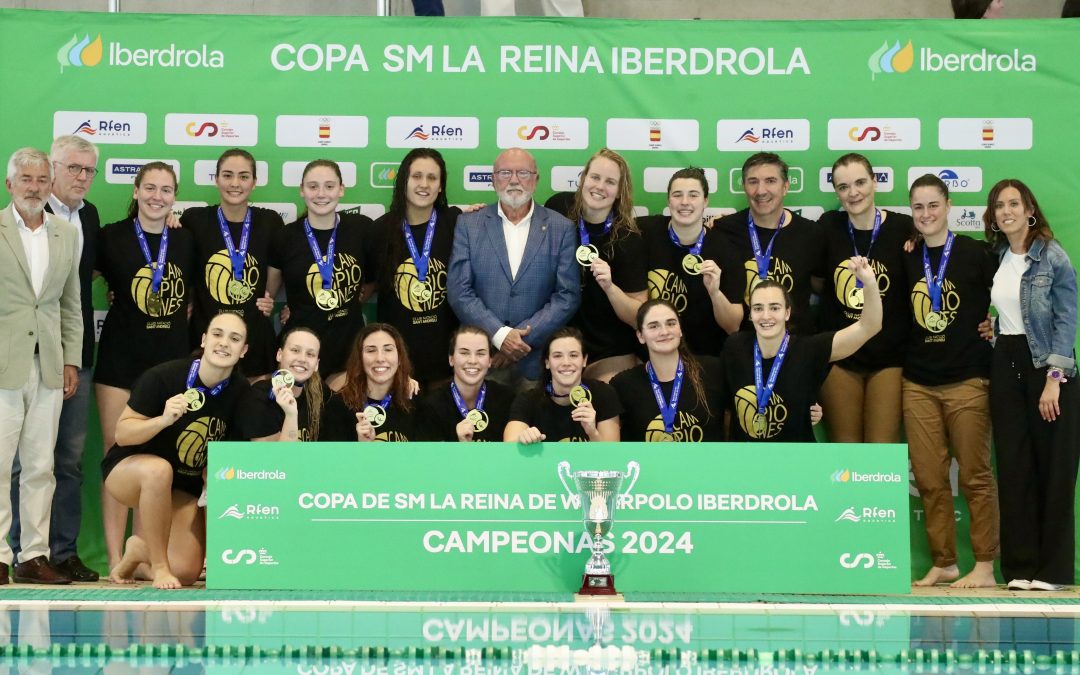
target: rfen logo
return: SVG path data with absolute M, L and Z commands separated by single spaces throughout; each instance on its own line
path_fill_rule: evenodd
M 805 119 L 742 119 L 726 120 L 722 119 L 717 122 L 717 149 L 721 151 L 749 151 L 808 150 L 810 145 L 810 122 Z
M 938 124 L 938 140 L 939 148 L 945 150 L 1030 150 L 1033 143 L 1033 123 L 1031 118 L 941 118 Z
M 429 147 L 440 148 L 476 148 L 479 144 L 479 119 L 475 117 L 388 117 L 386 124 L 386 147 L 397 148 Z
M 500 117 L 497 121 L 497 146 L 501 148 L 522 147 L 529 149 L 585 149 L 589 147 L 589 123 L 587 118 L 546 118 Z
M 921 125 L 919 118 L 843 118 L 828 120 L 828 146 L 830 150 L 910 150 L 919 149 L 921 141 L 920 137 Z
M 168 113 L 165 118 L 165 143 L 171 145 L 238 146 L 255 146 L 258 141 L 258 116 L 248 114 L 196 114 Z
M 877 167 L 873 167 L 876 186 L 876 192 L 892 192 L 895 184 L 895 175 L 892 167 Z M 834 187 L 832 183 L 832 167 L 822 167 L 819 174 L 819 187 L 822 192 L 829 193 L 834 192 Z
M 53 137 L 64 135 L 77 135 L 98 144 L 142 144 L 146 143 L 147 119 L 145 113 L 125 112 L 55 111 L 53 123 Z
M 106 160 L 105 171 L 105 178 L 107 183 L 133 185 L 136 175 L 142 166 L 153 161 L 159 161 L 169 164 L 173 169 L 177 176 L 180 176 L 180 162 L 175 159 L 137 159 L 111 158 Z
M 981 167 L 962 166 L 946 167 L 911 167 L 908 171 L 906 184 L 910 185 L 918 178 L 927 174 L 935 175 L 945 183 L 951 192 L 982 192 L 983 176 Z

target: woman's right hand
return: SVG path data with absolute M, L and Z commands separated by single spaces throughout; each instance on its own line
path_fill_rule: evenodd
M 522 431 L 517 441 L 522 444 L 533 444 L 545 440 L 546 436 L 535 427 L 530 427 Z

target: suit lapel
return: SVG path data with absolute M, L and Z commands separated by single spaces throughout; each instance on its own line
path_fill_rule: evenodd
M 30 275 L 29 265 L 21 239 L 17 230 L 17 226 L 14 214 L 14 206 L 10 205 L 0 216 L 0 234 L 6 242 L 11 248 L 16 259 L 28 283 L 30 283 L 32 288 L 32 279 Z
M 506 277 L 509 282 L 513 283 L 513 276 L 510 269 L 509 262 L 508 251 L 503 230 L 502 221 L 497 212 L 497 207 L 494 207 L 495 210 L 486 213 L 484 228 L 483 228 L 490 244 L 495 251 L 497 258 Z
M 63 269 L 61 263 L 63 250 L 61 250 L 64 244 L 60 229 L 55 222 L 49 223 L 50 217 L 46 215 L 46 222 L 44 226 L 49 230 L 47 234 L 49 245 L 49 264 L 45 278 L 42 287 L 42 294 L 59 274 L 60 285 L 62 286 L 69 270 Z M 72 263 L 77 265 L 77 260 Z
M 526 245 L 521 263 L 518 270 L 518 278 L 521 278 L 528 268 L 545 241 L 548 235 L 546 218 L 539 212 L 539 205 L 534 205 L 533 217 L 530 226 Z

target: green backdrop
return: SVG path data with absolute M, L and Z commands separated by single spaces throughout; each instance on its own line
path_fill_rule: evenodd
M 90 195 L 107 223 L 122 217 L 136 167 L 152 158 L 173 161 L 181 173 L 180 207 L 216 201 L 212 162 L 225 147 L 247 146 L 263 164 L 255 200 L 294 215 L 300 166 L 323 156 L 343 163 L 348 185 L 344 204 L 363 204 L 371 216 L 383 212 L 398 161 L 411 146 L 438 146 L 449 164 L 448 196 L 453 204 L 492 200 L 487 173 L 499 148 L 519 145 L 533 150 L 542 171 L 538 197 L 576 186 L 577 172 L 592 151 L 606 144 L 623 152 L 632 167 L 636 205 L 653 213 L 664 209 L 666 179 L 674 169 L 691 164 L 705 167 L 713 184 L 712 209 L 742 208 L 737 168 L 751 151 L 779 151 L 793 167 L 788 205 L 810 217 L 837 206 L 825 173 L 837 155 L 854 149 L 869 155 L 880 175 L 879 205 L 903 207 L 909 178 L 932 169 L 954 188 L 952 221 L 960 231 L 980 231 L 987 189 L 1002 177 L 1019 176 L 1032 186 L 1066 250 L 1080 252 L 1072 190 L 1080 181 L 1074 118 L 1080 102 L 1075 49 L 1080 23 L 1065 21 L 636 22 L 603 20 L 220 16 L 75 13 L 0 10 L 0 57 L 5 95 L 0 100 L 0 157 L 26 144 L 46 148 L 56 134 L 79 133 L 101 146 L 101 172 Z M 86 506 L 81 551 L 89 561 L 103 567 L 97 495 L 100 438 L 95 421 L 88 440 Z M 919 570 L 927 563 L 923 533 L 912 515 L 913 565 Z

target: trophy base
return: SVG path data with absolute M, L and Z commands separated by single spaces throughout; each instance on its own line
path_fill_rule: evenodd
M 610 574 L 587 574 L 583 574 L 582 584 L 576 596 L 600 596 L 607 600 L 612 596 L 620 595 L 615 591 L 614 576 Z

